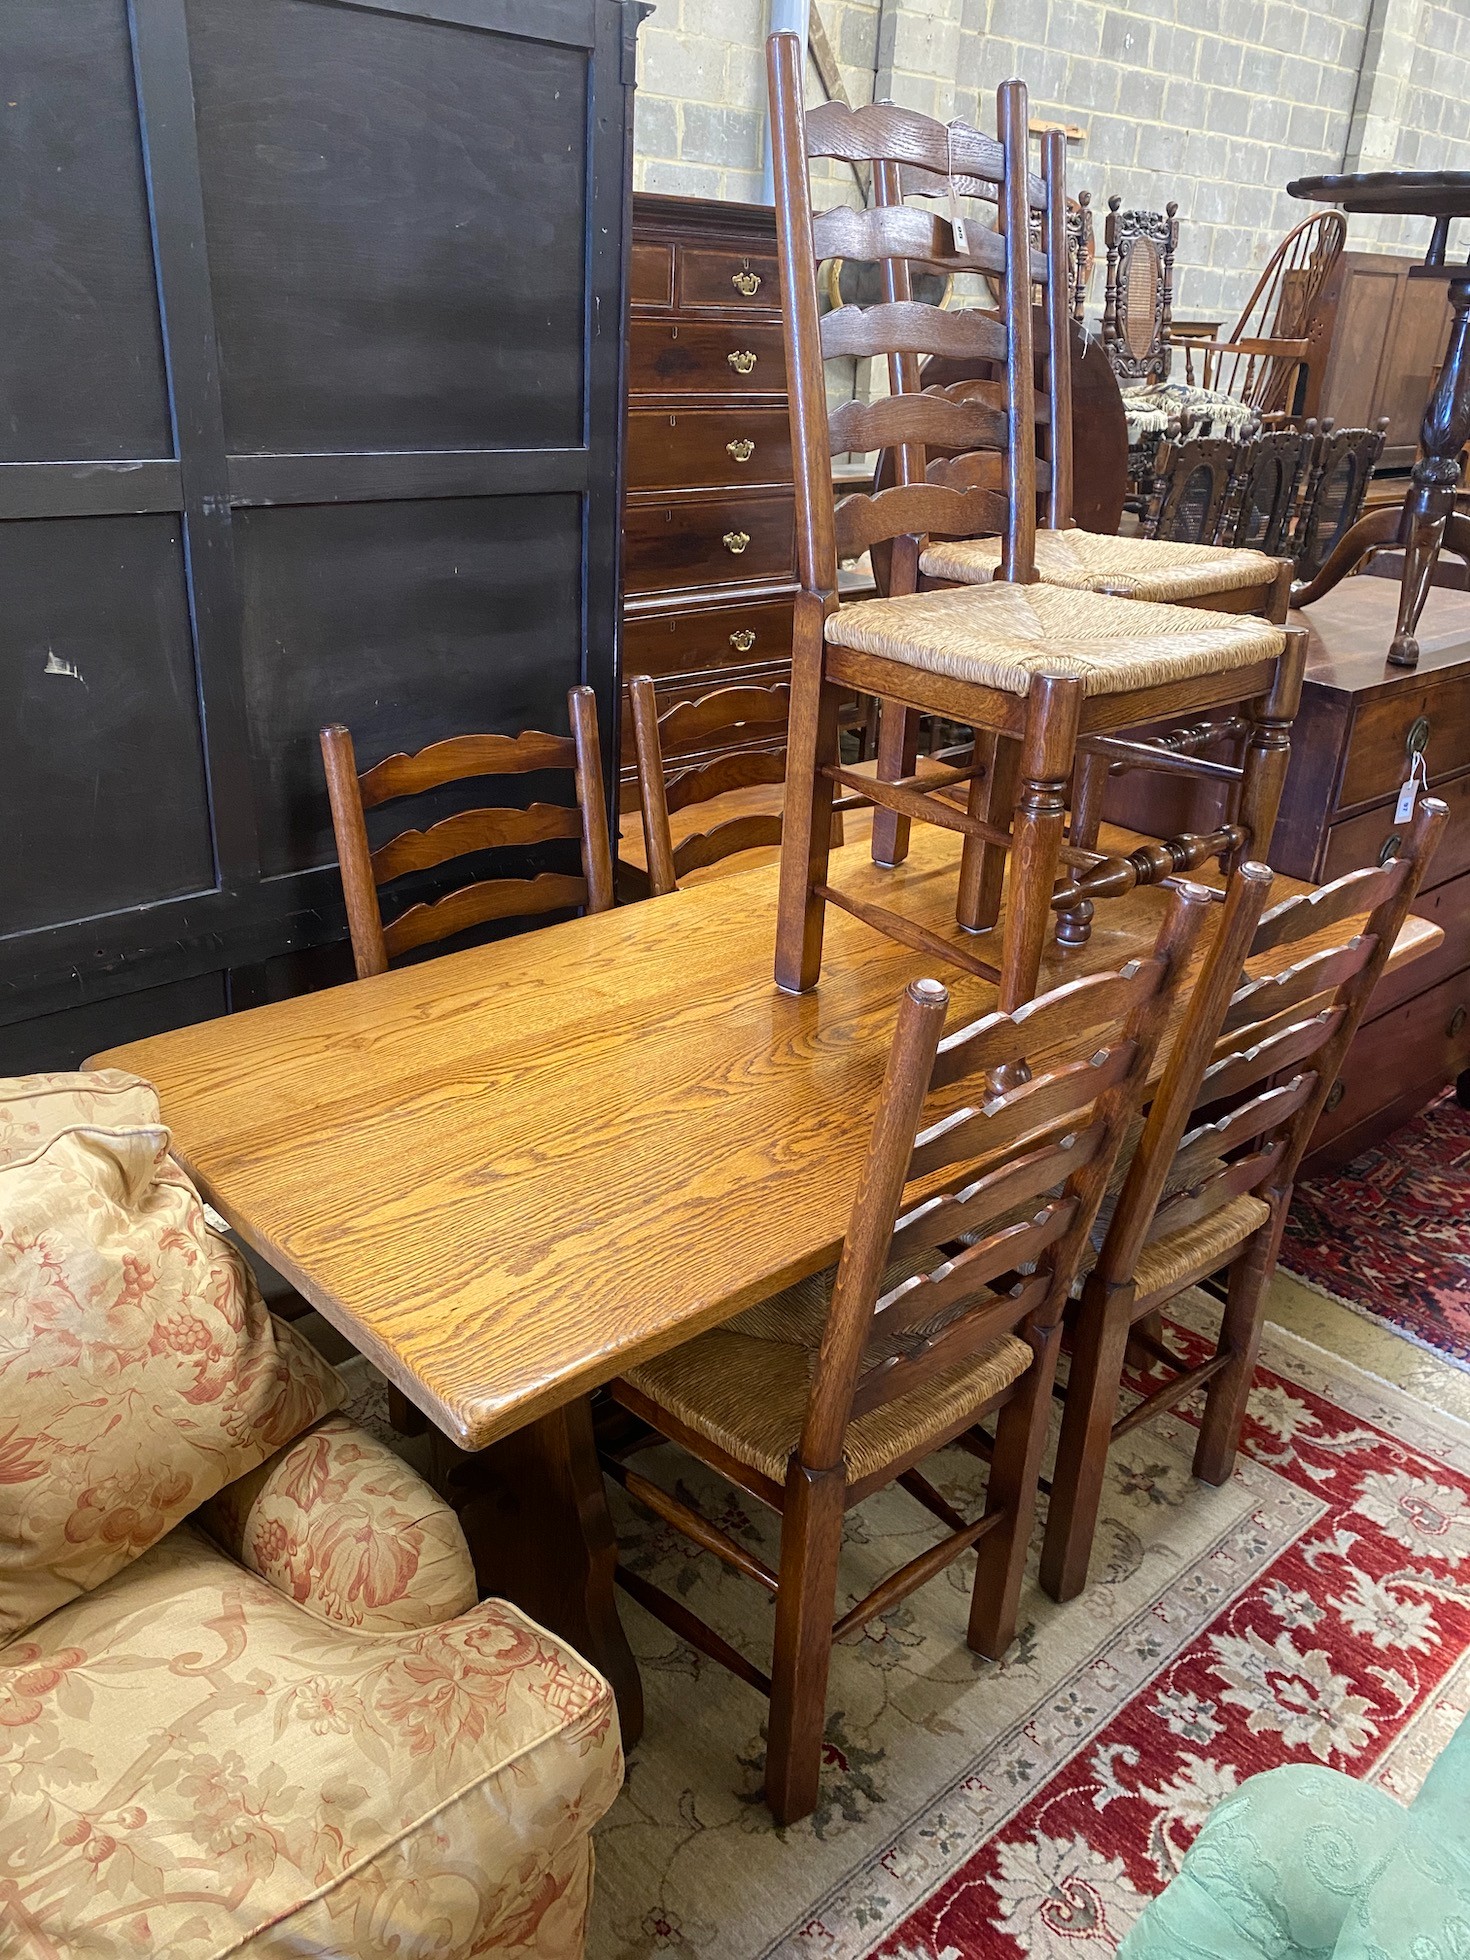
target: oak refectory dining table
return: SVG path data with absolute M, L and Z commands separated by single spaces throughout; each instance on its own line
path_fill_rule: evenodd
M 797 997 L 770 982 L 778 868 L 774 863 L 653 900 L 117 1047 L 91 1060 L 145 1076 L 157 1086 L 176 1158 L 235 1230 L 428 1417 L 441 1438 L 440 1479 L 461 1513 L 483 1591 L 505 1594 L 570 1641 L 612 1680 L 629 1741 L 641 1728 L 641 1687 L 613 1599 L 616 1549 L 594 1448 L 588 1393 L 616 1375 L 832 1262 L 841 1241 L 903 985 L 936 964 L 834 909 L 820 987 Z M 857 842 L 844 852 L 854 897 L 882 896 L 935 932 L 952 934 L 958 838 L 922 825 L 902 867 L 875 867 Z M 1040 987 L 1118 964 L 1151 945 L 1167 894 L 1147 887 L 1100 908 L 1086 947 L 1048 946 Z M 958 1021 L 992 1009 L 995 988 L 957 969 L 943 973 Z M 1400 965 L 1440 943 L 1439 929 L 1411 918 L 1390 964 Z M 1278 897 L 1305 889 L 1279 878 Z

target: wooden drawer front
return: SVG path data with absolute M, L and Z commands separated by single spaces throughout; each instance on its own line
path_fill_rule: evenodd
M 1376 864 L 1388 838 L 1403 829 L 1394 823 L 1394 805 L 1390 803 L 1330 826 L 1321 882 L 1327 882 L 1352 870 Z M 1448 804 L 1451 818 L 1439 847 L 1428 868 L 1424 884 L 1430 889 L 1470 870 L 1470 772 L 1435 786 L 1434 793 Z
M 779 313 L 780 299 L 778 263 L 773 251 L 744 253 L 736 248 L 705 249 L 686 246 L 679 251 L 679 299 L 682 307 L 747 308 Z
M 1442 946 L 1382 980 L 1367 1006 L 1367 1016 L 1372 1019 L 1438 984 L 1442 979 L 1470 967 L 1470 873 L 1418 894 L 1413 909 L 1416 916 L 1440 927 L 1446 936 Z
M 1360 703 L 1355 717 L 1338 803 L 1344 810 L 1395 792 L 1407 775 L 1409 755 L 1407 743 L 1412 730 L 1421 739 L 1425 731 L 1415 724 L 1428 723 L 1424 755 L 1431 783 L 1464 768 L 1470 756 L 1470 675 L 1419 685 L 1396 685 L 1388 695 Z
M 657 679 L 666 676 L 716 671 L 727 667 L 748 668 L 774 662 L 790 663 L 793 607 L 789 599 L 738 606 L 693 609 L 624 619 L 622 669 L 625 675 L 648 674 Z
M 630 592 L 794 578 L 795 555 L 794 504 L 790 495 L 765 497 L 702 499 L 678 503 L 628 506 L 624 520 L 625 587 Z
M 1335 1107 L 1325 1111 L 1312 1136 L 1311 1149 L 1314 1154 L 1337 1135 L 1364 1120 L 1393 1097 L 1419 1087 L 1430 1093 L 1436 1085 L 1447 1083 L 1470 1064 L 1470 972 L 1460 972 L 1361 1028 L 1348 1053 L 1341 1077 L 1345 1089 Z
M 629 386 L 632 393 L 718 395 L 732 398 L 786 393 L 784 350 L 780 325 L 767 323 L 646 320 L 632 320 L 629 331 Z
M 635 243 L 631 247 L 629 293 L 630 303 L 666 307 L 673 303 L 673 248 L 667 244 Z
M 628 418 L 627 478 L 629 489 L 716 488 L 763 484 L 789 484 L 792 480 L 789 424 L 786 410 L 737 406 L 702 409 L 633 409 Z

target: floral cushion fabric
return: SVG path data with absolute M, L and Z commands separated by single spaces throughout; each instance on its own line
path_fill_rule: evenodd
M 70 1127 L 130 1128 L 160 1125 L 161 1115 L 156 1089 L 145 1081 L 118 1069 L 33 1075 L 25 1078 L 0 1078 L 0 1165 L 28 1156 Z
M 0 1650 L 0 1921 L 7 1960 L 132 1960 L 144 1952 L 182 1960 L 352 1954 L 354 1960 L 457 1959 L 494 1952 L 538 1960 L 571 1960 L 580 1953 L 592 1871 L 588 1833 L 620 1787 L 621 1756 L 612 1691 L 582 1661 L 504 1602 L 488 1601 L 442 1627 L 388 1634 L 329 1625 L 296 1606 L 184 1524 L 105 1585 Z
M 429 1626 L 469 1611 L 478 1597 L 468 1545 L 454 1513 L 407 1464 L 343 1415 L 333 1415 L 213 1498 L 197 1519 L 227 1552 L 304 1608 L 336 1623 L 382 1632 Z
M 45 1137 L 46 1118 L 38 1115 L 44 1140 L 0 1166 L 0 1641 L 109 1578 L 225 1485 L 255 1466 L 340 1403 L 344 1392 L 333 1370 L 299 1337 L 271 1320 L 241 1254 L 207 1225 L 197 1193 L 167 1156 L 168 1130 L 155 1124 L 124 1128 L 65 1127 Z

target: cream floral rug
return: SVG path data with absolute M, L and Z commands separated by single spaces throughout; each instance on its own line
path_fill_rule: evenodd
M 1106 1960 L 1148 1897 L 1166 1883 L 1210 1806 L 1247 1774 L 1290 1760 L 1327 1762 L 1410 1796 L 1470 1696 L 1470 1427 L 1291 1333 L 1269 1328 L 1241 1468 L 1223 1490 L 1194 1484 L 1189 1468 L 1194 1429 L 1184 1416 L 1141 1428 L 1115 1449 L 1090 1590 L 1061 1609 L 1029 1587 L 1017 1646 L 1001 1664 L 982 1662 L 964 1646 L 969 1558 L 838 1649 L 833 1661 L 822 1799 L 815 1816 L 783 1834 L 761 1803 L 764 1703 L 753 1691 L 686 1647 L 631 1602 L 622 1611 L 644 1675 L 648 1719 L 623 1794 L 597 1832 L 598 1875 L 589 1960 L 798 1960 L 1019 1960 Z M 623 1500 L 617 1518 L 627 1558 L 765 1665 L 773 1615 L 765 1595 Z M 852 1599 L 934 1539 L 936 1526 L 905 1493 L 885 1492 L 849 1519 L 843 1583 Z M 733 1535 L 773 1556 L 777 1534 L 762 1510 L 666 1450 L 639 1465 L 684 1486 Z M 985 1473 L 973 1459 L 948 1451 L 928 1474 L 955 1504 L 974 1505 Z

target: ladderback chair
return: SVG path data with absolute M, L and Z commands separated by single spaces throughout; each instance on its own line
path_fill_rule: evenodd
M 1055 1599 L 1070 1599 L 1085 1585 L 1109 1446 L 1141 1423 L 1202 1387 L 1207 1393 L 1194 1459 L 1195 1476 L 1215 1485 L 1232 1473 L 1259 1346 L 1265 1293 L 1273 1273 L 1296 1170 L 1449 816 L 1443 801 L 1423 798 L 1399 856 L 1262 911 L 1272 883 L 1268 868 L 1247 862 L 1229 882 L 1218 926 L 1076 1310 L 1072 1358 L 1041 1568 L 1042 1584 Z M 1226 1266 L 1229 1279 L 1218 1338 L 1210 1358 L 1192 1366 L 1159 1338 L 1157 1316 L 1170 1300 Z M 1118 1414 L 1129 1337 L 1167 1377 L 1125 1414 Z
M 733 815 L 674 843 L 670 815 L 738 790 L 784 783 L 786 764 L 784 741 L 791 692 L 787 686 L 728 686 L 659 712 L 654 682 L 649 676 L 635 676 L 628 684 L 634 734 L 649 894 L 660 897 L 675 890 L 681 877 L 747 850 L 780 846 L 782 825 L 779 813 L 756 810 Z M 677 753 L 745 737 L 754 738 L 783 738 L 781 748 L 732 749 L 709 760 L 678 766 Z
M 1072 983 L 1010 1015 L 998 1011 L 946 1035 L 947 990 L 935 980 L 914 980 L 906 990 L 836 1271 L 808 1280 L 620 1378 L 611 1392 L 633 1415 L 781 1515 L 779 1566 L 774 1568 L 670 1490 L 631 1469 L 624 1455 L 604 1454 L 604 1468 L 658 1516 L 776 1596 L 775 1648 L 769 1676 L 676 1600 L 624 1567 L 620 1583 L 668 1626 L 771 1698 L 765 1796 L 779 1823 L 791 1824 L 815 1808 L 831 1648 L 974 1547 L 979 1551 L 967 1637 L 975 1651 L 998 1658 L 1014 1635 L 1063 1308 L 1115 1155 L 1142 1094 L 1151 1058 L 1212 902 L 1199 885 L 1174 890 L 1153 950 L 1119 970 Z M 895 1481 L 942 1522 L 947 1534 L 834 1620 L 843 1519 L 848 1508 Z M 955 1440 L 992 1459 L 984 1514 L 968 1521 L 918 1472 L 920 1462 Z M 992 1412 L 999 1418 L 993 1439 L 978 1426 Z
M 1121 210 L 1121 196 L 1110 196 L 1104 230 L 1106 278 L 1102 334 L 1104 348 L 1121 385 L 1138 385 L 1166 381 L 1170 371 L 1173 264 L 1178 241 L 1177 202 L 1167 202 L 1164 212 Z
M 1313 351 L 1309 331 L 1316 304 L 1343 251 L 1347 221 L 1341 211 L 1327 210 L 1294 227 L 1278 245 L 1227 340 L 1194 342 L 1187 348 L 1188 377 L 1192 384 L 1194 352 L 1201 356 L 1200 382 L 1204 389 L 1247 404 L 1265 419 L 1281 420 L 1294 413 L 1300 378 Z
M 1070 415 L 1051 414 L 1044 456 L 1038 457 L 1031 288 L 1041 286 L 1058 346 L 1070 328 L 1064 230 L 1051 224 L 1044 258 L 1029 250 L 1029 214 L 1048 210 L 1046 185 L 1028 170 L 1025 86 L 1009 81 L 998 92 L 999 139 L 887 105 L 805 107 L 799 41 L 778 33 L 768 43 L 783 314 L 793 440 L 799 580 L 793 623 L 793 675 L 776 960 L 777 984 L 800 993 L 819 980 L 825 905 L 834 903 L 907 945 L 995 983 L 1007 1011 L 1032 996 L 1054 907 L 1074 937 L 1085 937 L 1094 897 L 1117 895 L 1270 837 L 1284 773 L 1306 639 L 1256 617 L 1156 606 L 1036 582 L 1036 492 L 1042 478 L 1053 525 L 1065 522 L 1071 483 Z M 1064 844 L 1068 785 L 1082 738 L 1242 700 L 1252 702 L 1237 821 L 1204 837 L 1121 859 L 1096 852 L 1096 825 Z M 956 918 L 963 932 L 986 931 L 1000 923 L 1002 870 L 1011 869 L 997 963 L 878 904 L 852 899 L 828 881 L 832 800 L 839 788 L 873 803 L 873 858 L 888 866 L 902 862 L 915 818 L 963 835 Z M 901 203 L 899 173 L 905 164 L 993 184 L 1003 229 L 967 228 L 961 252 L 948 219 Z M 961 590 L 919 591 L 919 560 L 928 537 L 1001 536 L 997 578 Z M 1004 295 L 1000 316 L 922 306 L 909 296 L 912 260 L 997 276 Z M 846 688 L 885 700 L 876 779 L 843 768 L 838 751 L 838 710 Z M 878 208 L 811 212 L 808 158 L 872 164 Z M 836 255 L 879 263 L 885 300 L 818 315 L 817 264 Z M 917 389 L 916 367 L 925 353 L 995 361 L 1004 378 L 963 402 Z M 886 357 L 893 392 L 873 402 L 845 401 L 828 415 L 824 361 L 833 356 Z M 927 712 L 976 730 L 973 759 L 916 776 L 917 721 Z M 840 605 L 837 560 L 890 540 L 889 597 Z M 831 453 L 893 450 L 893 487 L 832 499 Z M 1060 397 L 1071 371 L 1067 360 L 1049 362 L 1049 387 Z M 1058 182 L 1060 131 L 1047 135 L 1048 170 Z M 1004 488 L 989 487 L 999 456 Z M 963 784 L 965 809 L 946 793 Z
M 1186 538 L 1171 534 L 1125 537 L 1088 531 L 1074 521 L 1070 481 L 1053 494 L 1035 541 L 1035 570 L 1041 581 L 1068 589 L 1220 611 L 1260 612 L 1280 624 L 1286 618 L 1293 567 L 1271 547 L 1233 538 L 1217 543 L 1213 530 Z M 1045 330 L 1039 349 L 1043 388 L 1037 399 L 1038 437 L 1043 455 L 1072 453 L 1072 375 L 1069 322 L 1059 307 L 1045 310 Z M 997 574 L 1001 552 L 995 539 L 931 539 L 920 558 L 921 582 L 929 588 L 990 582 Z M 1065 143 L 1048 142 L 1043 153 L 1044 212 L 1035 219 L 1039 236 L 1059 229 L 1067 239 L 1068 266 L 1074 249 L 1073 206 L 1065 190 Z M 877 175 L 873 191 L 880 205 L 888 200 L 892 179 Z
M 537 916 L 578 906 L 600 912 L 613 904 L 613 877 L 594 692 L 589 686 L 569 691 L 570 736 L 528 730 L 517 735 L 475 734 L 452 737 L 411 755 L 392 754 L 359 775 L 351 732 L 340 723 L 321 729 L 320 740 L 358 978 L 384 973 L 392 959 L 490 921 Z M 544 772 L 571 772 L 576 800 L 568 805 L 534 802 L 527 808 L 479 808 L 457 812 L 423 830 L 411 828 L 372 848 L 365 813 L 382 805 L 467 779 Z M 578 840 L 582 859 L 581 875 L 544 871 L 533 877 L 478 879 L 430 902 L 414 902 L 384 926 L 379 889 L 411 873 L 422 873 L 473 853 L 556 841 Z

